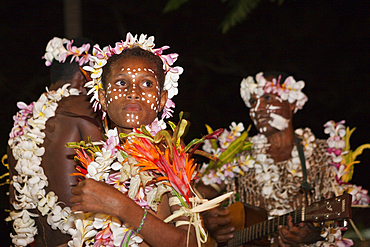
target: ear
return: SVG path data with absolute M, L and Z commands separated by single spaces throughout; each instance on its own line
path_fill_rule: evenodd
M 107 108 L 106 99 L 105 94 L 106 96 L 106 91 L 104 89 L 100 88 L 98 92 L 99 101 L 102 106 L 102 109 L 106 112 L 107 112 Z
M 161 93 L 161 96 L 159 108 L 159 112 L 161 112 L 165 106 L 166 103 L 168 98 L 168 92 L 167 90 L 163 90 Z

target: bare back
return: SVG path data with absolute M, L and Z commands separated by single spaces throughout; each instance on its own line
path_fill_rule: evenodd
M 58 201 L 64 203 L 69 206 L 69 199 L 72 195 L 70 191 L 72 187 L 77 185 L 78 178 L 69 174 L 77 172 L 75 168 L 77 164 L 73 158 L 76 154 L 74 150 L 66 147 L 66 142 L 78 142 L 82 140 L 87 140 L 89 136 L 93 141 L 97 141 L 102 140 L 101 123 L 98 115 L 93 110 L 89 101 L 90 98 L 84 95 L 70 96 L 59 101 L 55 116 L 49 119 L 46 124 L 44 143 L 45 152 L 42 158 L 42 167 L 47 178 L 48 184 L 46 188 L 46 193 L 53 190 L 58 197 Z M 35 235 L 35 247 L 54 246 L 59 246 L 67 243 L 72 237 L 68 234 L 63 234 L 58 230 L 53 230 L 47 222 L 47 216 L 42 217 L 35 218 L 39 234 Z M 12 156 L 9 160 L 11 172 L 14 173 L 15 160 Z

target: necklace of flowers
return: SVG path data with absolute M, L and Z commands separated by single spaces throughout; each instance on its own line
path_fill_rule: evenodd
M 216 162 L 212 161 L 208 164 L 203 164 L 200 173 L 203 174 L 202 178 L 202 182 L 207 185 L 226 183 L 230 183 L 236 176 L 242 176 L 252 168 L 255 168 L 256 175 L 256 179 L 264 186 L 263 193 L 272 193 L 272 183 L 278 181 L 277 167 L 267 153 L 267 150 L 269 146 L 267 138 L 263 135 L 259 134 L 251 138 L 250 142 L 246 140 L 250 127 L 245 131 L 242 123 L 237 124 L 233 121 L 230 127 L 230 131 L 226 130 L 221 134 L 218 140 L 206 140 L 203 146 L 203 150 L 209 153 L 213 153 L 219 159 Z M 302 139 L 302 144 L 304 148 L 305 157 L 310 157 L 315 146 L 315 137 L 307 127 L 306 129 L 297 129 L 295 133 Z M 297 148 L 295 146 L 292 150 L 291 158 L 288 160 L 287 167 L 288 172 L 293 176 L 303 176 L 299 168 L 301 164 Z M 244 150 L 253 149 L 252 156 L 243 154 Z M 208 125 L 207 127 L 208 131 L 212 130 Z
M 355 161 L 358 155 L 362 154 L 363 150 L 370 148 L 370 144 L 364 144 L 358 147 L 353 151 L 351 150 L 350 143 L 350 138 L 355 129 L 355 128 L 350 129 L 344 125 L 345 121 L 343 120 L 337 123 L 331 120 L 327 122 L 324 126 L 325 128 L 324 132 L 330 136 L 327 140 L 328 147 L 327 151 L 332 158 L 331 166 L 332 164 L 334 166 L 337 185 L 338 186 L 336 193 L 340 194 L 346 191 L 352 195 L 352 205 L 356 205 L 358 207 L 364 206 L 368 206 L 370 202 L 368 191 L 360 186 L 353 184 L 348 183 L 352 178 L 354 171 L 354 165 L 360 163 L 360 161 Z
M 202 138 L 193 140 L 190 144 L 185 147 L 181 146 L 180 138 L 183 134 L 188 121 L 182 119 L 182 115 L 180 112 L 180 121 L 177 126 L 169 121 L 174 136 L 170 136 L 169 132 L 163 130 L 154 134 L 144 126 L 127 135 L 121 133 L 119 137 L 116 129 L 108 131 L 107 140 L 103 144 L 102 149 L 92 143 L 87 145 L 83 142 L 77 143 L 69 143 L 68 146 L 76 149 L 77 157 L 81 164 L 77 169 L 79 173 L 74 174 L 108 183 L 128 196 L 142 207 L 155 211 L 162 195 L 166 192 L 170 192 L 175 196 L 176 200 L 171 199 L 171 205 L 178 204 L 182 207 L 164 221 L 167 223 L 180 216 L 185 215 L 190 217 L 190 225 L 194 225 L 199 246 L 206 241 L 206 234 L 200 222 L 199 212 L 215 207 L 232 194 L 230 193 L 211 201 L 201 200 L 193 191 L 190 183 L 196 174 L 196 165 L 190 157 L 205 139 L 215 137 L 217 133 L 212 134 Z M 80 246 L 89 243 L 94 243 L 94 246 L 122 246 L 123 243 L 130 246 L 136 246 L 143 240 L 130 229 L 121 224 L 119 220 L 106 215 L 88 213 L 75 218 L 75 225 L 80 227 L 70 230 L 73 240 L 69 241 L 70 246 Z M 120 144 L 119 138 L 127 138 L 124 143 Z
M 151 52 L 156 55 L 162 60 L 165 73 L 165 80 L 163 90 L 168 90 L 168 99 L 166 105 L 169 108 L 174 107 L 172 100 L 171 102 L 172 97 L 178 94 L 178 81 L 179 77 L 183 72 L 183 68 L 178 66 L 174 67 L 171 67 L 178 57 L 178 54 L 174 53 L 166 55 L 162 54 L 164 50 L 168 49 L 170 46 L 163 46 L 163 47 L 154 49 L 154 36 L 152 36 L 147 39 L 147 35 L 141 34 L 138 40 L 137 35 L 133 36 L 131 33 L 127 33 L 126 37 L 126 41 L 116 42 L 115 47 L 107 46 L 102 49 L 97 45 L 95 45 L 93 51 L 94 55 L 88 58 L 91 62 L 90 66 L 84 66 L 83 69 L 90 72 L 92 81 L 86 83 L 86 87 L 90 88 L 88 95 L 93 94 L 91 101 L 95 110 L 102 109 L 98 99 L 98 90 L 103 87 L 101 81 L 103 68 L 106 64 L 108 59 L 115 54 L 121 54 L 123 50 L 129 49 L 137 46 L 143 49 Z
M 18 174 L 12 178 L 12 184 L 16 192 L 15 201 L 12 205 L 16 211 L 11 211 L 7 221 L 14 220 L 13 225 L 16 235 L 11 234 L 13 243 L 17 246 L 26 246 L 34 241 L 34 236 L 37 232 L 35 221 L 30 217 L 36 217 L 39 215 L 28 212 L 28 210 L 38 208 L 43 215 L 47 212 L 47 205 L 44 203 L 49 200 L 45 192 L 45 188 L 48 184 L 47 178 L 44 173 L 41 163 L 42 157 L 45 151 L 44 147 L 40 147 L 44 140 L 45 135 L 42 131 L 45 127 L 48 119 L 54 116 L 59 102 L 62 98 L 65 98 L 71 95 L 79 95 L 79 91 L 74 88 L 67 89 L 71 84 L 67 84 L 55 91 L 50 91 L 46 88 L 47 92 L 42 94 L 38 100 L 28 105 L 22 102 L 18 102 L 17 106 L 21 109 L 14 117 L 14 125 L 11 131 L 8 143 L 17 162 L 15 168 Z
M 297 102 L 294 111 L 295 112 L 302 108 L 308 99 L 306 95 L 301 91 L 305 85 L 304 81 L 300 81 L 296 82 L 292 76 L 287 77 L 283 84 L 280 84 L 280 75 L 278 79 L 275 78 L 268 82 L 261 71 L 255 76 L 257 84 L 251 75 L 247 77 L 242 80 L 240 90 L 241 96 L 247 107 L 251 107 L 249 100 L 252 94 L 256 94 L 257 96 L 261 96 L 266 93 L 270 93 L 279 95 L 282 100 L 288 100 L 289 103 Z

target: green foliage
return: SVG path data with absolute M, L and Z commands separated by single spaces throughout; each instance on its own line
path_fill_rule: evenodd
M 164 8 L 163 12 L 166 13 L 172 11 L 174 11 L 180 8 L 181 6 L 182 5 L 188 2 L 188 0 L 169 0 Z
M 220 25 L 221 29 L 224 34 L 228 32 L 231 28 L 245 20 L 248 15 L 259 5 L 262 0 L 221 0 L 222 4 L 223 3 L 229 2 L 231 9 L 224 19 Z M 163 12 L 166 13 L 172 11 L 178 10 L 182 5 L 188 2 L 188 0 L 169 0 L 164 8 Z M 279 6 L 283 4 L 284 0 L 269 0 L 272 2 L 277 2 Z
M 235 0 L 230 3 L 231 7 L 232 6 L 231 10 L 224 19 L 221 24 L 222 33 L 226 33 L 228 30 L 236 25 L 246 19 L 247 15 L 254 10 L 257 6 L 262 0 Z

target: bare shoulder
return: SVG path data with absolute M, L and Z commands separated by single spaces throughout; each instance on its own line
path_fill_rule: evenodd
M 83 95 L 80 95 L 76 96 L 70 96 L 61 100 L 58 104 L 57 112 L 69 112 L 74 114 L 79 115 L 89 116 L 93 118 L 97 117 L 98 114 L 93 111 L 92 104 L 90 101 L 91 97 L 89 96 Z

